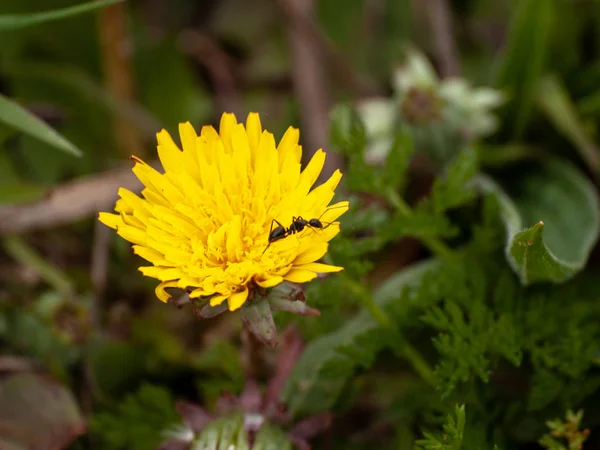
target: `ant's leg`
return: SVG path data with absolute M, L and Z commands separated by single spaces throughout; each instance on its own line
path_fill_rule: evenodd
M 262 254 L 264 254 L 271 244 L 273 242 L 269 239 L 271 235 L 273 230 L 273 226 L 275 223 L 279 226 L 283 228 L 285 231 L 285 228 L 280 222 L 275 219 L 273 219 L 271 224 L 268 238 L 269 240 L 267 247 L 265 249 Z
M 270 247 L 271 243 L 270 241 L 262 253 L 261 256 L 264 255 L 264 254 L 269 247 Z

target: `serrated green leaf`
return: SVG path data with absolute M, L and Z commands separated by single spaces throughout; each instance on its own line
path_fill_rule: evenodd
M 81 156 L 81 151 L 70 142 L 41 120 L 13 101 L 4 96 L 0 95 L 0 121 L 13 128 L 38 139 L 46 143 L 51 146 L 77 156 Z
M 435 180 L 430 197 L 428 200 L 431 204 L 433 212 L 440 214 L 446 211 L 457 207 L 469 202 L 475 197 L 475 193 L 472 187 L 469 183 L 477 173 L 478 169 L 478 162 L 477 151 L 472 148 L 466 148 L 455 156 L 446 170 L 445 174 Z
M 476 181 L 484 190 L 496 196 L 500 205 L 507 232 L 506 257 L 524 285 L 546 281 L 558 283 L 566 281 L 583 269 L 596 242 L 600 231 L 600 202 L 594 187 L 580 172 L 567 161 L 552 159 L 540 163 L 510 184 L 508 193 L 498 184 L 490 178 L 482 176 Z
M 37 25 L 43 23 L 70 17 L 102 8 L 125 0 L 98 0 L 54 10 L 35 13 L 8 15 L 0 15 L 0 32 L 5 31 L 11 31 Z
M 558 130 L 562 134 L 571 141 L 578 151 L 581 157 L 593 171 L 597 172 L 599 168 L 599 149 L 590 138 L 582 122 L 578 112 L 570 97 L 569 93 L 561 80 L 554 76 L 548 75 L 543 78 L 540 83 L 536 99 L 537 103 L 542 111 Z
M 504 109 L 504 123 L 514 138 L 521 136 L 530 117 L 534 99 L 537 93 L 538 84 L 544 70 L 546 55 L 549 47 L 554 19 L 556 12 L 556 0 L 548 0 L 541 2 L 537 0 L 523 0 L 518 2 L 511 23 L 507 47 L 498 75 L 496 85 L 509 91 L 511 99 Z
M 425 439 L 419 440 L 416 443 L 417 450 L 460 450 L 462 447 L 464 431 L 466 423 L 465 404 L 461 405 L 456 405 L 455 410 L 456 419 L 450 414 L 447 415 L 446 422 L 443 426 L 443 434 L 438 435 L 438 433 L 426 432 L 423 433 Z
M 387 156 L 381 173 L 380 180 L 381 185 L 387 188 L 396 188 L 403 189 L 405 181 L 406 174 L 412 153 L 414 149 L 412 135 L 408 129 L 400 129 L 397 133 L 390 150 Z
M 334 405 L 343 389 L 346 382 L 356 367 L 364 363 L 365 359 L 372 358 L 385 344 L 385 339 L 377 333 L 379 329 L 378 325 L 367 311 L 363 311 L 341 328 L 331 333 L 324 335 L 309 343 L 287 381 L 282 397 L 292 415 L 307 414 L 316 414 L 329 409 Z M 426 260 L 399 272 L 388 279 L 374 294 L 374 299 L 381 308 L 398 298 L 404 287 L 417 285 L 424 274 L 430 270 L 437 264 L 437 260 Z M 361 347 L 354 344 L 360 339 L 365 339 L 365 344 L 358 358 L 353 358 L 348 349 Z M 337 366 L 335 373 L 331 370 L 332 366 Z

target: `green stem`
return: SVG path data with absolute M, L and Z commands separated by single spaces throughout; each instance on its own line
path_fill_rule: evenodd
M 425 245 L 438 257 L 446 259 L 452 255 L 452 250 L 441 240 L 433 236 L 420 236 L 420 238 Z M 407 216 L 413 213 L 410 207 L 398 193 L 392 189 L 387 190 L 387 199 L 396 209 L 402 216 Z
M 432 370 L 427 362 L 417 351 L 417 350 L 406 341 L 397 329 L 394 324 L 374 300 L 370 292 L 365 289 L 363 285 L 349 277 L 342 272 L 339 274 L 350 289 L 355 293 L 363 307 L 368 311 L 379 326 L 393 333 L 394 337 L 393 342 L 393 349 L 395 353 L 409 361 L 414 369 L 421 377 L 424 380 L 432 386 L 434 383 L 434 375 Z

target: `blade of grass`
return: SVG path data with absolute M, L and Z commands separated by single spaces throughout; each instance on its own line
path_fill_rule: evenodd
M 44 122 L 12 100 L 4 96 L 0 95 L 0 121 L 12 128 L 22 132 L 40 140 L 55 148 L 59 149 L 76 156 L 81 156 L 81 151 L 65 138 Z
M 553 123 L 557 130 L 573 143 L 582 158 L 594 173 L 598 173 L 599 157 L 599 149 L 589 137 L 580 117 L 579 113 L 570 96 L 566 88 L 560 79 L 552 75 L 548 75 L 541 80 L 539 87 L 536 102 L 539 107 L 549 120 Z
M 546 0 L 541 2 L 537 0 L 521 0 L 518 5 L 511 22 L 507 46 L 497 77 L 496 83 L 497 87 L 508 90 L 511 100 L 503 109 L 503 121 L 512 138 L 517 139 L 521 137 L 529 119 L 537 91 L 538 85 L 544 70 L 547 51 L 549 47 L 554 19 L 556 15 L 556 0 Z
M 4 15 L 0 15 L 0 32 L 5 31 L 11 31 L 37 25 L 47 22 L 63 19 L 102 8 L 125 0 L 97 0 L 64 8 L 48 11 L 24 14 Z
M 55 84 L 61 88 L 65 87 L 88 99 L 114 117 L 124 121 L 140 130 L 146 138 L 154 138 L 157 131 L 165 125 L 145 109 L 134 103 L 124 101 L 116 97 L 81 68 L 67 64 L 36 62 L 28 60 L 22 60 L 17 63 L 13 63 L 5 69 L 10 76 L 22 79 L 28 79 Z

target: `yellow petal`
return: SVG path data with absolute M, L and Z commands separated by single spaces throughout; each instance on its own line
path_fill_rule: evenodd
M 226 300 L 228 296 L 226 295 L 216 295 L 210 298 L 210 306 L 217 306 L 221 304 L 222 302 Z
M 259 144 L 262 132 L 262 128 L 259 115 L 258 113 L 252 113 L 252 112 L 248 114 L 246 125 L 246 129 L 248 137 L 249 144 L 252 152 L 255 156 L 257 154 L 256 150 Z
M 299 129 L 292 127 L 288 127 L 277 148 L 279 155 L 279 168 L 282 169 L 285 161 L 289 160 L 293 162 L 300 163 L 301 151 L 298 144 L 299 138 Z
M 145 232 L 135 227 L 122 224 L 119 224 L 116 229 L 118 234 L 125 239 L 130 242 L 141 245 L 146 245 L 147 237 Z
M 330 273 L 342 271 L 343 267 L 336 266 L 319 263 L 312 262 L 312 263 L 305 264 L 293 267 L 296 268 L 294 269 L 311 271 L 317 273 Z
M 159 158 L 163 167 L 166 172 L 181 172 L 183 169 L 181 162 L 181 152 L 173 140 L 170 134 L 164 129 L 157 133 L 158 146 L 157 147 Z
M 227 153 L 231 154 L 233 151 L 231 138 L 231 134 L 233 129 L 237 124 L 237 119 L 233 113 L 224 113 L 221 118 L 219 129 L 219 134 L 223 143 L 225 149 Z
M 295 283 L 304 283 L 310 281 L 315 278 L 316 278 L 317 274 L 315 272 L 303 269 L 292 268 L 283 278 L 286 280 Z
M 189 294 L 190 299 L 191 298 L 197 298 L 210 295 L 213 293 L 210 293 L 201 288 L 198 288 L 194 290 Z
M 199 180 L 200 176 L 199 164 L 200 160 L 199 156 L 201 151 L 196 145 L 198 138 L 194 129 L 189 122 L 179 123 L 179 132 L 183 150 L 181 160 L 182 165 L 184 166 L 184 170 L 194 179 Z
M 138 270 L 146 276 L 164 281 L 178 280 L 183 275 L 182 271 L 178 268 L 173 267 L 153 266 L 141 266 Z
M 121 212 L 121 219 L 125 225 L 133 226 L 133 227 L 144 230 L 146 228 L 145 223 L 141 220 L 137 218 L 132 215 L 124 214 L 126 213 Z
M 155 293 L 158 298 L 162 301 L 166 303 L 171 297 L 171 295 L 166 292 L 164 288 L 172 287 L 176 287 L 178 282 L 174 281 L 167 281 L 159 284 L 155 289 Z
M 313 156 L 311 160 L 300 176 L 300 180 L 296 189 L 296 192 L 304 198 L 316 181 L 322 170 L 325 162 L 325 154 L 320 148 Z
M 227 231 L 227 238 L 226 245 L 227 257 L 229 261 L 237 261 L 236 250 L 242 247 L 241 234 L 241 220 L 240 216 L 235 216 L 229 225 L 230 225 Z
M 311 263 L 323 257 L 326 253 L 328 249 L 328 243 L 320 243 L 314 245 L 306 251 L 298 255 L 294 261 L 294 266 L 303 265 L 301 264 Z
M 270 288 L 278 285 L 284 281 L 282 276 L 273 276 L 271 277 L 270 277 L 265 280 L 257 280 L 256 283 L 257 284 L 261 287 L 266 288 Z
M 228 305 L 230 311 L 235 311 L 241 307 L 248 297 L 249 292 L 247 288 L 242 291 L 234 293 L 228 298 Z
M 197 136 L 195 131 L 193 127 L 190 122 L 179 123 L 179 133 L 184 153 L 196 153 L 196 144 Z
M 98 218 L 99 221 L 104 224 L 110 227 L 110 228 L 117 229 L 118 226 L 122 224 L 122 221 L 120 215 L 104 212 L 100 212 Z
M 339 183 L 342 177 L 341 171 L 336 170 L 327 181 L 313 189 L 306 197 L 305 203 L 308 210 L 313 211 L 321 211 L 330 203 L 333 198 L 335 193 L 335 189 Z
M 233 157 L 233 167 L 229 168 L 236 174 L 236 188 L 239 188 L 239 183 L 246 184 L 249 174 L 250 176 L 251 162 L 251 155 L 250 146 L 247 133 L 242 124 L 238 124 L 232 131 L 232 136 L 231 136 L 235 157 Z
M 146 187 L 150 188 L 158 194 L 163 197 L 171 204 L 183 202 L 185 197 L 169 180 L 152 167 L 144 163 L 139 163 L 134 166 L 132 170 L 137 177 Z
M 134 245 L 133 250 L 135 254 L 154 264 L 160 263 L 164 261 L 164 255 L 156 250 L 143 246 L 138 245 Z
M 149 217 L 150 215 L 148 208 L 150 207 L 146 201 L 127 189 L 123 188 L 119 188 L 118 193 L 124 206 L 121 211 L 130 214 L 136 214 L 136 216 Z

